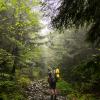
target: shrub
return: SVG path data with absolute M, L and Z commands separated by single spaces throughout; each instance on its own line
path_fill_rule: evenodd
M 31 81 L 28 77 L 22 76 L 24 77 L 20 77 L 18 80 L 18 84 L 22 86 L 23 87 L 25 87 L 31 83 Z
M 10 81 L 0 81 L 0 92 L 4 91 L 9 92 L 10 92 L 14 91 L 17 87 L 18 86 L 14 83 L 16 82 Z
M 17 92 L 13 92 L 8 94 L 6 93 L 1 93 L 0 96 L 0 100 L 26 100 L 28 99 L 24 99 L 26 98 L 21 94 Z
M 57 89 L 59 89 L 60 90 L 62 95 L 65 95 L 73 91 L 73 90 L 70 84 L 63 80 L 59 80 L 57 83 Z
M 1 93 L 0 96 L 0 100 L 7 100 L 7 95 L 5 93 Z

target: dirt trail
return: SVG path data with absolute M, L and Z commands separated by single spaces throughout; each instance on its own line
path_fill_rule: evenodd
M 41 79 L 41 80 L 34 81 L 30 84 L 31 85 L 27 87 L 26 93 L 28 97 L 28 100 L 50 100 L 50 94 L 48 88 L 49 90 L 49 88 L 48 84 L 46 80 Z M 57 100 L 67 100 L 66 97 L 59 95 L 57 95 Z

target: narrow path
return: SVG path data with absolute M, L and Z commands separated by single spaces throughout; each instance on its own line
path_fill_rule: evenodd
M 27 87 L 26 93 L 28 97 L 28 100 L 50 100 L 50 97 L 49 88 L 48 84 L 46 80 L 41 79 L 41 80 L 34 81 L 30 84 L 31 85 Z M 57 100 L 67 100 L 66 97 L 59 95 L 57 96 Z

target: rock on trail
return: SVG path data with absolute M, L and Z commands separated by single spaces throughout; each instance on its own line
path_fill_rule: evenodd
M 28 100 L 50 100 L 50 97 L 49 86 L 46 80 L 44 79 L 40 79 L 42 80 L 36 80 L 31 83 L 27 88 L 26 93 L 28 97 Z M 66 97 L 59 95 L 57 95 L 57 100 L 67 100 Z

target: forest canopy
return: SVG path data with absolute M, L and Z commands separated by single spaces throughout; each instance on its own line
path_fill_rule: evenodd
M 56 16 L 53 16 L 52 19 L 52 23 L 53 27 L 57 28 L 58 29 L 66 28 L 68 29 L 70 27 L 74 27 L 79 28 L 80 26 L 83 27 L 84 25 L 88 26 L 92 26 L 89 29 L 88 33 L 87 31 L 87 41 L 88 41 L 95 45 L 95 46 L 98 45 L 99 47 L 100 43 L 100 4 L 99 0 L 91 0 L 93 1 L 89 0 L 60 0 L 62 1 L 58 0 L 62 3 L 60 5 L 57 9 L 56 8 L 57 12 Z

